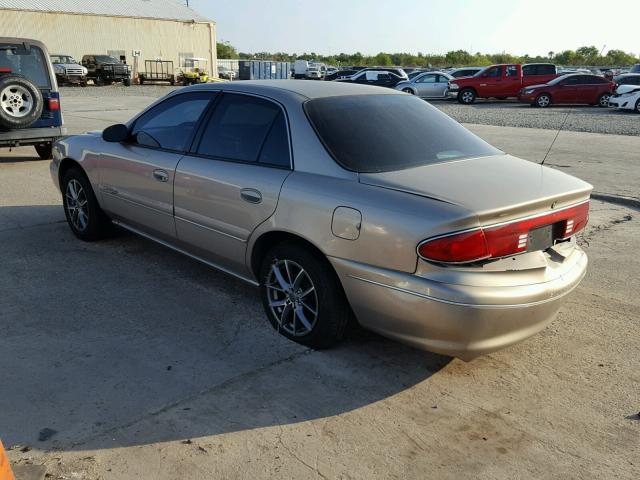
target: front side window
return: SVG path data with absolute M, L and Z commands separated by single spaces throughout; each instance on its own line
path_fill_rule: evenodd
M 0 68 L 5 69 L 9 69 L 12 74 L 22 75 L 41 88 L 51 88 L 48 66 L 44 54 L 40 48 L 32 45 L 28 49 L 24 45 L 6 44 L 0 44 Z
M 141 146 L 163 149 L 180 152 L 184 151 L 190 146 L 187 145 L 201 116 L 214 96 L 211 92 L 196 92 L 176 95 L 157 105 L 140 116 L 135 122 L 131 134 L 132 141 Z
M 501 152 L 471 133 L 458 123 L 434 107 L 414 96 L 396 95 L 359 95 L 319 98 L 308 101 L 305 105 L 305 110 L 310 121 L 326 149 L 339 164 L 348 170 L 363 173 L 391 171 L 467 158 L 500 154 Z
M 497 78 L 501 76 L 502 71 L 502 67 L 493 67 L 487 71 L 487 77 L 493 78 Z
M 436 83 L 437 79 L 435 78 L 438 76 L 434 75 L 424 75 L 417 80 L 416 83 Z
M 225 94 L 219 103 L 203 131 L 199 144 L 196 151 L 200 155 L 229 160 L 252 163 L 257 162 L 270 165 L 289 166 L 289 145 L 285 119 L 282 109 L 279 105 L 267 100 L 251 96 L 238 94 Z

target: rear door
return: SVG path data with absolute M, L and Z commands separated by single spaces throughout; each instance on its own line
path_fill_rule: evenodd
M 224 93 L 198 134 L 191 152 L 182 159 L 177 168 L 174 186 L 175 218 L 178 239 L 187 249 L 227 270 L 246 275 L 245 257 L 247 240 L 255 228 L 271 216 L 275 210 L 282 184 L 293 168 L 286 113 L 281 105 L 263 97 L 228 92 Z
M 520 65 L 506 65 L 504 68 L 504 75 L 502 84 L 499 88 L 499 93 L 498 97 L 512 97 L 516 96 L 522 87 L 522 79 Z
M 175 228 L 173 216 L 173 186 L 175 169 L 179 161 L 187 150 L 194 135 L 196 127 L 216 93 L 209 91 L 183 93 L 173 96 L 155 106 L 140 116 L 132 126 L 129 141 L 122 143 L 102 142 L 99 160 L 100 170 L 99 188 L 103 208 L 116 219 L 132 227 L 159 238 L 175 239 Z

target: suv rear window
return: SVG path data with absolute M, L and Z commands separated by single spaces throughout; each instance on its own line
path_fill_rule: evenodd
M 408 95 L 383 94 L 379 95 L 340 96 L 314 99 L 305 103 L 305 110 L 310 121 L 327 150 L 338 163 L 348 170 L 363 173 L 373 173 L 391 171 L 473 157 L 493 155 L 502 153 L 467 130 L 457 122 L 422 100 Z
M 40 48 L 32 45 L 29 50 L 23 45 L 0 44 L 0 69 L 10 69 L 12 74 L 17 74 L 25 77 L 36 85 L 41 88 L 51 88 L 48 66 L 44 54 Z

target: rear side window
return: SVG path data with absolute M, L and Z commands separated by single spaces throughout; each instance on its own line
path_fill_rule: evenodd
M 257 162 L 279 166 L 289 166 L 289 150 L 288 137 L 284 115 L 281 107 L 273 102 L 255 97 L 238 94 L 225 94 L 219 103 L 204 130 L 196 153 L 201 155 L 244 162 Z
M 310 100 L 305 105 L 305 110 L 320 139 L 336 161 L 347 170 L 364 173 L 370 173 L 399 170 L 419 166 L 479 156 L 495 155 L 501 152 L 474 135 L 452 119 L 427 103 L 413 96 L 387 94 L 329 97 Z
M 37 86 L 41 88 L 51 88 L 48 65 L 45 55 L 39 47 L 32 46 L 28 49 L 23 45 L 14 45 L 0 44 L 0 69 L 8 69 L 14 74 L 22 75 L 32 82 Z
M 132 140 L 138 145 L 175 151 L 185 151 L 188 147 L 187 143 L 190 139 L 200 118 L 215 94 L 208 92 L 193 92 L 173 96 L 146 112 L 136 120 L 131 133 Z

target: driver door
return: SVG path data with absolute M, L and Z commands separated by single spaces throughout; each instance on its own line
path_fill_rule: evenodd
M 103 209 L 112 217 L 128 226 L 162 239 L 173 239 L 176 235 L 173 207 L 173 186 L 175 171 L 178 163 L 189 147 L 199 121 L 216 95 L 216 92 L 203 91 L 183 93 L 173 96 L 156 105 L 136 119 L 131 129 L 129 141 L 121 143 L 103 143 L 103 153 L 99 156 L 100 173 L 99 188 Z

